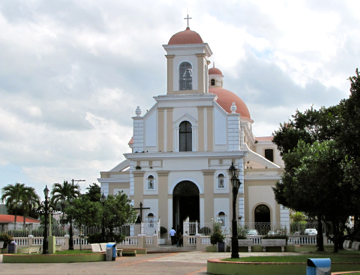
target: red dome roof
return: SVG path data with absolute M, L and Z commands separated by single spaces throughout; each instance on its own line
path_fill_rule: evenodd
M 191 44 L 193 44 L 204 43 L 202 39 L 199 34 L 194 31 L 191 31 L 189 27 L 184 31 L 182 31 L 177 33 L 171 37 L 168 43 L 168 45 Z
M 210 68 L 209 71 L 209 75 L 223 75 L 221 71 L 217 68 Z
M 214 94 L 218 96 L 217 102 L 226 112 L 231 113 L 231 109 L 230 109 L 233 102 L 235 102 L 237 108 L 236 113 L 237 113 L 241 114 L 241 117 L 250 119 L 250 114 L 248 109 L 246 105 L 242 99 L 235 94 L 230 91 L 227 90 L 220 87 L 210 87 L 209 92 Z

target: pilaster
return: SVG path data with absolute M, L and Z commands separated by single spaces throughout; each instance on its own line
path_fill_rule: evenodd
M 205 222 L 206 221 L 211 221 L 212 218 L 214 218 L 214 176 L 215 170 L 211 169 L 207 169 L 209 170 L 202 170 L 204 179 L 204 207 L 203 212 L 200 208 L 200 212 L 204 213 Z

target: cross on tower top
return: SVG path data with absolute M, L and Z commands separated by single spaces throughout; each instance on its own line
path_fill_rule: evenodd
M 187 28 L 189 28 L 189 19 L 193 19 L 190 17 L 189 17 L 188 13 L 186 18 L 183 18 L 187 20 Z

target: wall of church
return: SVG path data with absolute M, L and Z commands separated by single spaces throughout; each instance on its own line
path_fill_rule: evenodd
M 155 109 L 153 110 L 151 110 L 151 111 L 144 120 L 145 126 L 145 141 L 146 151 L 154 152 L 158 151 L 156 150 L 157 142 L 157 114 Z
M 214 201 L 214 219 L 218 219 L 219 217 L 219 213 L 222 212 L 225 214 L 225 225 L 227 228 L 231 228 L 231 224 L 230 205 L 230 200 L 227 198 L 215 198 Z
M 264 157 L 265 157 L 265 149 L 273 149 L 274 155 L 274 160 L 273 162 L 281 167 L 284 167 L 284 163 L 280 155 L 280 153 L 277 149 L 276 145 L 274 143 L 270 142 L 258 142 L 255 147 L 254 149 L 255 149 L 254 151 Z
M 269 207 L 270 211 L 270 222 L 274 223 L 276 222 L 280 222 L 280 208 L 278 204 L 277 204 L 275 200 L 273 191 L 271 187 L 275 186 L 276 180 L 246 180 L 244 184 L 245 208 L 245 222 L 255 222 L 255 209 L 258 205 L 263 204 Z
M 214 151 L 219 151 L 226 150 L 227 140 L 227 115 L 224 110 L 216 105 L 215 104 L 214 111 L 214 124 L 215 132 L 214 130 L 215 136 L 215 140 L 214 138 L 215 146 Z

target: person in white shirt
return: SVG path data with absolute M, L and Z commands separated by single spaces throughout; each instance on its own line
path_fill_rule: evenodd
M 175 238 L 176 232 L 174 229 L 175 228 L 172 228 L 169 233 L 170 233 L 171 240 L 171 244 L 174 245 L 176 242 Z

